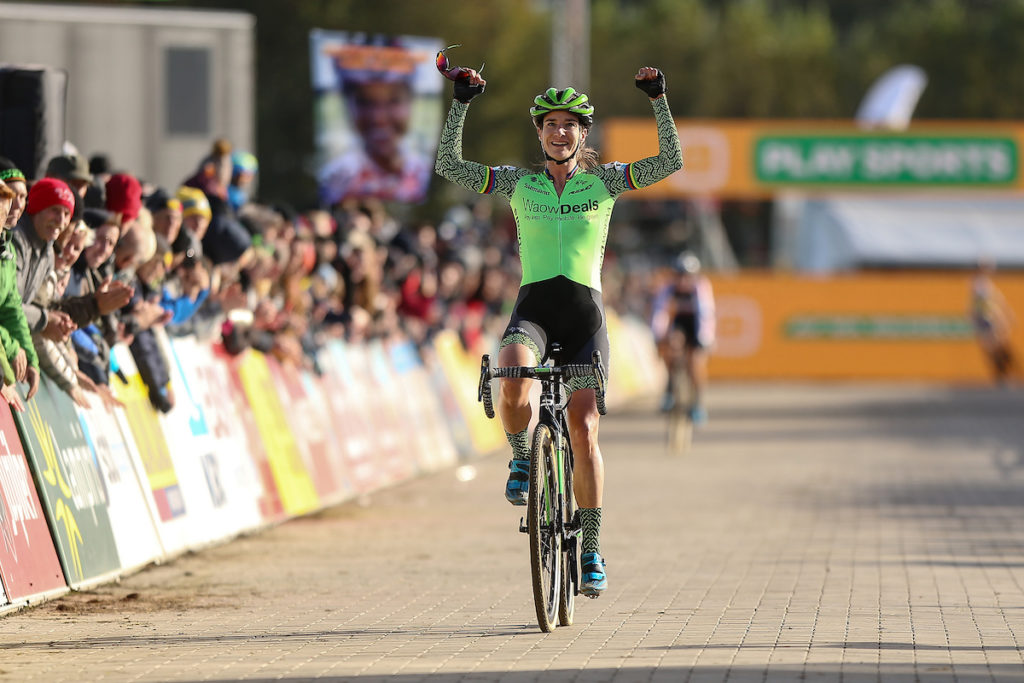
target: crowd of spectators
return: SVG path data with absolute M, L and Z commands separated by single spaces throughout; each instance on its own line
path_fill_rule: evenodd
M 485 352 L 504 326 L 520 280 L 513 221 L 484 198 L 471 205 L 455 204 L 437 224 L 400 222 L 381 202 L 353 200 L 328 210 L 297 211 L 285 205 L 262 203 L 251 195 L 258 175 L 258 159 L 220 139 L 179 187 L 158 187 L 113 166 L 103 154 L 87 158 L 75 152 L 51 159 L 44 178 L 31 180 L 8 159 L 0 157 L 0 225 L 4 226 L 0 259 L 0 369 L 3 397 L 16 409 L 24 408 L 14 383 L 25 382 L 29 399 L 36 392 L 41 371 L 82 406 L 118 403 L 110 384 L 125 379 L 110 350 L 118 343 L 127 345 L 155 408 L 168 412 L 175 401 L 166 352 L 156 331 L 162 327 L 169 335 L 195 334 L 237 354 L 251 347 L 277 357 L 282 362 L 316 370 L 316 352 L 330 337 L 356 342 L 373 338 L 410 339 L 423 347 L 439 330 L 453 330 L 471 353 Z

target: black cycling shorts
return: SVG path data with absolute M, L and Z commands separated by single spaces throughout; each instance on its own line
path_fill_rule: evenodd
M 683 332 L 685 339 L 684 344 L 686 348 L 704 348 L 704 345 L 699 340 L 697 316 L 692 314 L 678 314 L 673 318 L 672 327 Z
M 609 359 L 609 346 L 605 312 L 600 292 L 561 276 L 521 286 L 508 326 L 502 336 L 501 347 L 518 342 L 533 349 L 539 364 L 548 359 L 551 343 L 560 343 L 562 350 L 560 364 L 591 364 L 593 350 L 601 351 L 602 364 L 607 372 Z

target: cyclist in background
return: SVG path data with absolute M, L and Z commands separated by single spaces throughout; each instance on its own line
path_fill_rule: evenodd
M 590 363 L 593 350 L 599 349 L 607 371 L 608 341 L 600 278 L 611 211 L 616 198 L 625 191 L 654 184 L 682 167 L 682 156 L 677 132 L 665 95 L 665 77 L 659 69 L 643 66 L 635 76 L 635 85 L 649 96 L 658 128 L 659 155 L 628 163 L 598 164 L 596 152 L 585 145 L 595 113 L 587 95 L 570 88 L 550 88 L 536 97 L 530 110 L 545 161 L 540 171 L 507 166 L 492 167 L 462 159 L 463 126 L 471 99 L 484 91 L 485 81 L 475 70 L 465 69 L 455 78 L 454 99 L 443 128 L 435 169 L 440 176 L 478 193 L 497 193 L 509 199 L 516 221 L 523 276 L 515 306 L 499 347 L 499 367 L 539 365 L 548 354 L 549 342 L 558 342 L 564 351 L 560 363 Z M 598 413 L 593 385 L 588 383 L 569 387 L 573 392 L 567 408 L 569 434 L 574 456 L 574 487 L 582 525 L 582 593 L 595 598 L 608 586 L 599 543 L 604 472 L 598 441 Z M 527 432 L 531 417 L 528 380 L 501 379 L 498 409 L 513 455 L 505 496 L 514 506 L 527 504 L 530 446 Z
M 689 395 L 692 399 L 687 413 L 694 424 L 702 424 L 708 418 L 703 402 L 707 379 L 707 356 L 715 337 L 715 306 L 711 282 L 702 274 L 700 260 L 691 252 L 683 252 L 673 261 L 673 280 L 657 294 L 653 305 L 652 328 L 667 370 L 667 383 L 661 406 L 663 413 L 673 410 L 676 395 L 674 386 L 678 373 L 674 371 L 680 361 L 684 364 L 690 387 Z
M 971 319 L 977 340 L 993 371 L 997 384 L 1004 385 L 1014 370 L 1016 364 L 1010 340 L 1010 332 L 1015 318 L 1005 299 L 992 280 L 996 265 L 990 261 L 984 260 L 980 263 L 971 283 Z

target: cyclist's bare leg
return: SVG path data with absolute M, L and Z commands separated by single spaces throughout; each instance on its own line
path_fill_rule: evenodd
M 594 389 L 581 389 L 574 392 L 567 408 L 567 418 L 570 440 L 574 457 L 573 477 L 574 481 L 574 491 L 578 505 L 582 508 L 601 508 L 602 502 L 604 475 L 603 461 L 598 442 L 598 426 L 599 416 Z
M 581 593 L 593 598 L 601 594 L 607 586 L 604 561 L 600 553 L 600 533 L 604 476 L 603 460 L 598 443 L 598 426 L 599 416 L 594 389 L 582 389 L 574 392 L 567 407 L 567 420 L 574 457 L 573 480 L 582 532 L 581 543 Z
M 499 384 L 498 412 L 506 433 L 516 434 L 528 428 L 532 414 L 530 399 L 530 379 L 501 378 Z M 533 366 L 537 361 L 532 351 L 524 344 L 510 344 L 499 350 L 498 367 Z
M 691 391 L 690 395 L 695 406 L 701 405 L 707 381 L 707 356 L 705 350 L 699 347 L 687 347 L 685 356 L 687 373 L 691 386 Z
M 505 486 L 505 497 L 511 504 L 519 506 L 527 504 L 529 473 L 530 450 L 531 446 L 528 431 L 532 410 L 530 402 L 530 379 L 501 378 L 499 386 L 498 410 L 512 453 L 512 459 L 509 463 L 509 477 Z M 500 349 L 498 359 L 498 367 L 528 366 L 535 365 L 537 360 L 530 348 L 522 344 L 509 344 Z

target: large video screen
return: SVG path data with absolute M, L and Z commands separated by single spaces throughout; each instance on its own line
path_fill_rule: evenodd
M 316 171 L 322 205 L 333 206 L 351 199 L 376 198 L 380 200 L 415 203 L 423 200 L 431 180 L 441 120 L 440 98 L 443 81 L 434 64 L 434 56 L 443 45 L 439 39 L 426 37 L 390 36 L 316 30 L 311 32 L 312 78 L 315 96 Z

